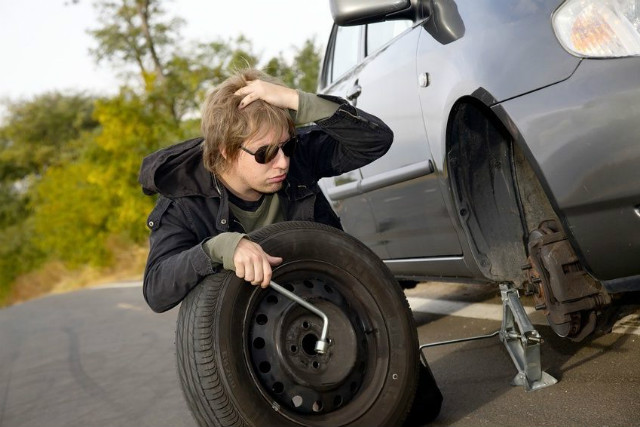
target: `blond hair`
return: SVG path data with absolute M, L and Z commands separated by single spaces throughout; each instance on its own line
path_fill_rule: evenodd
M 241 147 L 244 142 L 257 137 L 261 137 L 274 130 L 279 130 L 292 136 L 296 133 L 293 121 L 287 109 L 274 106 L 262 100 L 255 100 L 243 109 L 239 109 L 239 104 L 243 97 L 235 95 L 236 91 L 254 80 L 261 80 L 284 86 L 281 81 L 256 69 L 245 69 L 228 78 L 207 95 L 202 108 L 201 130 L 204 137 L 203 150 L 203 159 L 206 168 L 213 173 L 219 174 L 237 159 Z M 274 141 L 274 149 L 277 149 L 277 141 Z M 225 156 L 221 155 L 224 150 Z

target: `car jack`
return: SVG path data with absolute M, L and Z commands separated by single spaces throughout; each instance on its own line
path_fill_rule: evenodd
M 543 341 L 541 337 L 530 321 L 521 303 L 518 292 L 510 283 L 500 284 L 503 313 L 501 329 L 490 334 L 438 342 L 419 345 L 421 359 L 426 363 L 426 357 L 424 353 L 424 349 L 437 346 L 489 338 L 498 336 L 505 346 L 518 372 L 512 381 L 512 385 L 523 386 L 526 391 L 537 390 L 557 383 L 557 379 L 541 370 L 540 345 Z

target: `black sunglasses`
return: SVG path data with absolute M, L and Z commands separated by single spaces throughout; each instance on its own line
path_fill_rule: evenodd
M 265 164 L 271 162 L 276 156 L 280 148 L 287 157 L 291 157 L 295 151 L 298 140 L 298 136 L 294 136 L 281 144 L 275 146 L 271 144 L 259 147 L 255 152 L 253 152 L 242 146 L 240 148 L 249 154 L 254 156 L 256 162 L 260 164 Z

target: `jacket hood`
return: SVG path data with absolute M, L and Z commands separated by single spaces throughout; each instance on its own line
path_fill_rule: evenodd
M 158 193 L 166 197 L 202 196 L 209 197 L 220 196 L 214 184 L 212 174 L 204 166 L 202 152 L 203 137 L 198 137 L 170 146 L 155 152 L 144 158 L 141 167 L 138 180 L 145 194 L 150 195 Z

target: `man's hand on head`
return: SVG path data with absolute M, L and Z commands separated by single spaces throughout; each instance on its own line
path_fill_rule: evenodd
M 259 285 L 265 289 L 270 283 L 272 275 L 272 267 L 280 264 L 284 260 L 279 257 L 274 257 L 266 253 L 259 244 L 251 241 L 246 238 L 242 238 L 238 244 L 234 253 L 233 260 L 237 277 L 241 278 L 253 285 Z
M 274 106 L 298 111 L 299 101 L 299 97 L 297 91 L 293 89 L 284 86 L 278 85 L 260 80 L 254 80 L 249 82 L 246 86 L 236 91 L 235 95 L 244 97 L 238 107 L 242 109 L 254 101 L 260 99 Z

